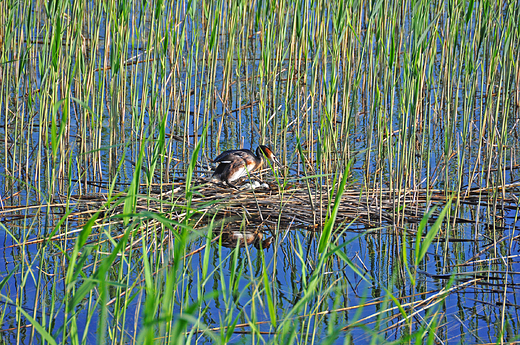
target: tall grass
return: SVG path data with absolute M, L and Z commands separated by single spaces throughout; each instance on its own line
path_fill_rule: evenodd
M 244 332 L 241 341 L 308 343 L 371 338 L 375 343 L 392 338 L 401 341 L 449 341 L 445 300 L 449 293 L 466 286 L 470 280 L 455 280 L 430 294 L 416 272 L 434 268 L 436 278 L 452 272 L 463 275 L 461 264 L 485 251 L 488 272 L 515 271 L 511 259 L 515 226 L 507 221 L 516 210 L 503 200 L 513 200 L 518 187 L 518 150 L 520 5 L 515 2 L 282 1 L 92 2 L 41 1 L 0 1 L 0 204 L 4 265 L 0 266 L 1 342 L 101 343 L 208 342 L 232 343 Z M 268 143 L 285 165 L 283 170 L 274 172 L 277 192 L 271 202 L 282 210 L 294 196 L 292 188 L 301 182 L 308 194 L 318 234 L 285 226 L 280 219 L 259 229 L 276 237 L 273 254 L 249 248 L 224 249 L 216 239 L 228 223 L 206 212 L 223 206 L 211 201 L 195 204 L 190 201 L 203 193 L 198 178 L 208 173 L 205 162 L 217 153 L 235 147 L 253 147 Z M 367 209 L 378 208 L 378 217 L 370 213 L 366 224 L 380 234 L 374 239 L 370 231 L 355 239 L 379 255 L 367 254 L 374 266 L 367 270 L 363 258 L 349 250 L 351 232 L 357 225 L 335 221 L 343 192 L 349 188 L 357 190 Z M 436 237 L 415 236 L 415 243 L 404 233 L 423 234 L 426 221 L 417 228 L 408 225 L 409 209 L 414 206 L 419 219 L 436 201 L 439 193 L 454 198 L 446 228 L 435 224 Z M 489 340 L 513 340 L 519 317 L 506 311 L 507 284 L 500 320 Z M 77 199 L 99 195 L 107 199 L 91 208 L 79 208 Z M 455 221 L 470 217 L 479 223 L 469 233 Z M 366 304 L 360 297 L 357 283 L 375 298 Z M 437 307 L 421 309 L 417 321 L 418 296 Z M 448 241 L 473 239 L 471 250 Z M 244 231 L 248 226 L 247 211 L 238 217 Z M 480 242 L 482 238 L 494 243 L 492 252 Z M 423 260 L 433 246 L 435 259 Z M 222 205 L 234 196 L 223 196 Z

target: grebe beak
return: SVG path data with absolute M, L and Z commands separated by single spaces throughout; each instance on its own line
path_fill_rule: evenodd
M 278 160 L 274 155 L 271 155 L 271 160 L 280 168 L 282 168 L 282 166 L 280 162 Z
M 276 157 L 269 147 L 262 146 L 262 150 L 265 155 L 266 158 L 274 163 L 273 166 L 275 165 L 280 168 L 282 168 L 282 166 L 281 164 Z
M 269 154 L 268 159 L 273 162 L 274 162 L 273 167 L 275 164 L 278 168 L 282 168 L 282 166 L 281 164 L 276 157 L 272 152 L 273 151 L 269 151 Z

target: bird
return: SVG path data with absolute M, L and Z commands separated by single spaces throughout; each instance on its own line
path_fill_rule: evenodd
M 222 245 L 229 248 L 235 248 L 238 242 L 239 247 L 244 247 L 253 244 L 255 248 L 259 250 L 261 248 L 265 250 L 269 249 L 274 240 L 272 236 L 264 239 L 264 233 L 256 231 L 252 232 L 247 230 L 242 232 L 233 230 L 221 233 L 222 239 Z
M 261 145 L 256 148 L 256 156 L 251 150 L 247 149 L 229 150 L 223 152 L 214 159 L 213 161 L 219 164 L 212 176 L 211 181 L 214 182 L 222 182 L 236 189 L 237 188 L 232 182 L 258 169 L 266 162 L 265 157 L 274 162 L 279 166 L 281 166 L 277 159 L 274 155 L 272 151 L 268 146 Z

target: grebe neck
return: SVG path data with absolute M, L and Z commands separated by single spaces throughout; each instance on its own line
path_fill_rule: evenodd
M 263 165 L 265 162 L 264 152 L 263 151 L 260 146 L 258 146 L 256 152 L 256 160 L 259 165 Z

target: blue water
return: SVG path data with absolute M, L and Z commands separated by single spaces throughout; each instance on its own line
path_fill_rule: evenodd
M 308 305 L 317 309 L 299 309 L 292 321 L 300 339 L 323 341 L 330 329 L 349 327 L 362 318 L 361 325 L 339 332 L 337 344 L 348 336 L 356 343 L 370 342 L 372 330 L 381 336 L 381 342 L 399 339 L 407 334 L 409 327 L 395 308 L 381 315 L 381 320 L 370 316 L 381 311 L 391 292 L 403 305 L 414 300 L 414 309 L 404 307 L 412 315 L 411 330 L 429 324 L 433 311 L 442 322 L 429 332 L 440 342 L 480 343 L 510 340 L 520 333 L 517 294 L 518 250 L 518 186 L 505 189 L 508 208 L 501 210 L 502 186 L 519 183 L 518 106 L 495 90 L 496 80 L 489 80 L 489 56 L 477 51 L 474 65 L 455 59 L 449 74 L 458 90 L 444 90 L 445 71 L 440 55 L 422 59 L 427 81 L 415 95 L 405 94 L 418 84 L 417 66 L 411 65 L 412 56 L 423 52 L 409 14 L 400 28 L 407 39 L 392 66 L 382 64 L 389 52 L 379 53 L 374 37 L 365 37 L 367 22 L 360 23 L 359 40 L 352 40 L 356 54 L 367 49 L 359 67 L 343 60 L 335 67 L 330 56 L 334 51 L 310 51 L 295 71 L 287 58 L 262 81 L 247 79 L 265 69 L 262 22 L 256 22 L 240 66 L 236 57 L 231 70 L 230 102 L 224 104 L 221 93 L 225 85 L 225 56 L 229 33 L 222 29 L 214 84 L 195 42 L 204 41 L 207 26 L 191 19 L 164 30 L 172 40 L 186 26 L 185 42 L 169 49 L 181 55 L 183 64 L 153 64 L 161 58 L 160 45 L 149 55 L 144 55 L 143 27 L 153 28 L 147 15 L 123 25 L 132 39 L 126 55 L 140 61 L 118 71 L 95 72 L 93 94 L 86 94 L 73 82 L 70 96 L 82 99 L 93 111 L 83 124 L 84 105 L 68 100 L 70 122 L 62 145 L 67 147 L 53 162 L 51 140 L 43 123 L 45 95 L 35 90 L 46 87 L 48 64 L 38 31 L 30 30 L 34 39 L 20 43 L 23 51 L 34 53 L 34 58 L 18 61 L 27 64 L 19 79 L 2 74 L 3 88 L 0 134 L 0 299 L 3 312 L 0 323 L 0 343 L 32 343 L 42 339 L 16 306 L 16 301 L 60 342 L 71 342 L 62 336 L 65 323 L 65 277 L 76 234 L 69 235 L 67 242 L 58 238 L 45 245 L 41 242 L 51 233 L 63 234 L 65 225 L 57 226 L 63 215 L 64 201 L 71 195 L 95 196 L 108 193 L 108 183 L 115 180 L 114 191 L 125 191 L 132 179 L 144 132 L 146 150 L 144 166 L 149 168 L 159 136 L 160 119 L 167 115 L 165 134 L 181 136 L 194 146 L 208 125 L 208 134 L 197 160 L 203 164 L 223 150 L 240 147 L 253 148 L 260 144 L 269 144 L 288 169 L 287 179 L 301 182 L 304 166 L 308 174 L 333 174 L 343 168 L 345 156 L 354 160 L 348 188 L 360 191 L 369 188 L 433 189 L 448 192 L 459 190 L 461 195 L 476 188 L 492 187 L 488 206 L 486 194 L 461 206 L 457 216 L 473 222 L 444 223 L 414 276 L 415 286 L 403 265 L 406 250 L 409 266 L 413 266 L 416 224 L 401 221 L 368 226 L 359 221 L 336 229 L 337 245 L 353 240 L 342 250 L 368 282 L 340 258 L 332 259 L 320 273 L 322 294 L 330 287 L 330 296 L 315 295 Z M 319 260 L 317 249 L 320 234 L 302 228 L 282 226 L 273 246 L 263 253 L 279 320 L 300 301 Z M 239 315 L 238 323 L 248 323 L 253 312 L 251 299 L 263 285 L 261 253 L 253 247 L 237 249 L 238 267 L 244 267 L 236 288 L 242 293 L 234 297 L 222 287 L 238 269 L 231 264 L 235 249 L 221 248 L 215 243 L 210 247 L 208 272 L 214 272 L 205 285 L 204 292 L 218 291 L 218 296 L 201 304 L 209 307 L 201 319 L 209 328 L 222 326 L 224 314 Z M 115 264 L 107 277 L 117 282 L 119 272 L 138 283 L 137 294 L 127 308 L 125 342 L 135 341 L 134 324 L 141 330 L 146 295 L 143 280 L 142 249 L 137 245 L 133 257 L 123 265 Z M 162 160 L 157 162 L 153 183 L 183 182 L 192 149 L 167 136 Z M 97 342 L 98 292 L 94 290 L 90 300 L 83 300 L 76 310 L 79 337 L 89 343 Z M 198 301 L 197 285 L 204 251 L 188 258 L 182 279 L 189 292 L 174 305 L 174 314 L 186 308 L 179 303 Z M 102 15 L 99 48 L 91 47 L 87 61 L 94 58 L 96 69 L 105 66 L 105 41 L 110 34 L 109 21 Z M 172 240 L 157 247 L 147 244 L 152 267 L 168 264 Z M 449 274 L 459 274 L 452 290 L 442 302 L 433 297 L 427 310 L 420 303 L 447 286 Z M 386 70 L 377 71 L 382 77 L 372 85 L 367 75 L 380 64 L 396 75 L 389 90 L 385 86 Z M 471 17 L 455 51 L 476 38 L 475 17 Z M 255 302 L 256 322 L 271 321 L 265 300 Z M 96 228 L 102 240 L 122 234 L 124 226 Z M 513 53 L 505 54 L 496 67 L 497 74 L 508 68 L 519 49 L 513 44 Z M 124 78 L 126 88 L 123 95 L 110 95 L 111 78 Z M 66 229 L 81 229 L 90 215 L 70 217 Z M 230 338 L 232 343 L 251 343 L 250 327 Z M 437 31 L 425 36 L 441 51 L 446 38 Z M 298 12 L 312 23 L 322 18 L 314 7 Z M 331 130 L 345 127 L 344 136 L 331 143 L 323 140 Z M 187 245 L 186 254 L 206 244 L 204 238 L 193 238 Z M 56 91 L 63 100 L 68 86 L 56 81 Z M 110 124 L 113 113 L 125 119 L 124 126 Z M 518 93 L 517 81 L 513 77 L 507 85 L 511 94 Z M 19 57 L 15 51 L 8 50 L 8 67 Z M 299 155 L 297 136 L 308 161 L 306 166 Z M 334 315 L 324 313 L 309 319 L 304 315 L 338 309 Z M 110 304 L 108 322 L 112 322 L 117 306 Z M 201 343 L 213 343 L 211 337 L 193 336 Z M 340 163 L 329 170 L 323 162 L 336 160 Z M 105 243 L 98 250 L 108 254 L 113 247 Z M 79 71 L 78 81 L 86 78 L 88 67 Z M 84 205 L 70 204 L 74 212 L 84 211 Z M 267 322 L 258 326 L 261 331 L 273 331 Z M 88 278 L 94 273 L 91 265 L 82 272 Z M 334 10 L 326 26 L 332 33 Z M 331 95 L 338 97 L 335 105 L 326 104 Z M 19 35 L 26 26 L 18 23 L 15 32 Z M 89 128 L 88 138 L 81 138 L 83 127 Z M 325 151 L 329 156 L 320 161 L 317 153 Z M 439 25 L 452 19 L 445 12 Z M 190 12 L 186 4 L 180 4 L 182 13 Z M 290 48 L 290 33 L 282 42 Z M 265 340 L 275 339 L 273 334 L 262 334 Z M 209 174 L 197 168 L 196 177 Z M 182 118 L 185 112 L 191 113 L 186 124 Z M 111 299 L 119 292 L 111 286 Z M 81 60 L 76 56 L 71 57 L 72 64 Z M 196 19 L 204 17 L 199 7 Z M 29 205 L 31 209 L 9 209 Z M 500 54 L 507 47 L 501 41 Z M 288 83 L 296 75 L 299 82 Z M 84 265 L 95 262 L 94 255 Z M 384 308 L 394 308 L 391 300 Z M 264 227 L 266 235 L 274 230 Z M 86 245 L 96 244 L 94 237 Z

